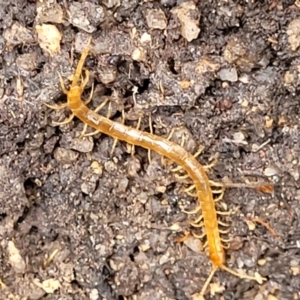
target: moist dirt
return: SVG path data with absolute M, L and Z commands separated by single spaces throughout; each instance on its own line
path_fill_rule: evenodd
M 202 248 L 204 241 L 192 236 L 181 243 L 175 241 L 192 231 L 188 222 L 193 218 L 181 210 L 195 208 L 196 200 L 183 191 L 190 181 L 177 179 L 169 161 L 152 152 L 150 161 L 147 150 L 120 142 L 115 145 L 113 139 L 100 133 L 81 139 L 83 124 L 75 118 L 67 124 L 59 126 L 52 122 L 61 122 L 71 114 L 67 109 L 57 111 L 46 107 L 43 103 L 58 104 L 67 101 L 59 83 L 58 71 L 67 86 L 88 38 L 92 36 L 92 49 L 84 65 L 90 72 L 90 79 L 82 98 L 87 99 L 93 82 L 95 88 L 90 107 L 95 108 L 107 101 L 100 113 L 120 123 L 124 111 L 126 125 L 136 127 L 140 118 L 140 129 L 167 138 L 173 128 L 178 128 L 171 138 L 194 154 L 201 144 L 204 148 L 198 159 L 204 166 L 217 159 L 217 163 L 207 173 L 210 179 L 217 182 L 242 184 L 237 188 L 227 188 L 218 209 L 232 213 L 220 218 L 231 226 L 226 238 L 231 239 L 226 252 L 226 266 L 251 275 L 257 272 L 268 279 L 261 284 L 237 278 L 223 271 L 217 271 L 205 295 L 205 299 L 300 300 L 300 232 L 299 145 L 300 1 L 179 1 L 174 0 L 148 1 L 125 0 L 87 1 L 8 1 L 0 0 L 0 299 L 144 299 L 196 299 L 212 268 L 209 258 Z M 256 188 L 244 187 L 260 181 Z

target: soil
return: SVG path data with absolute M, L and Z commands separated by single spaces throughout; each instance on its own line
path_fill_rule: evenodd
M 93 82 L 96 88 L 89 107 L 95 108 L 104 101 L 110 102 L 99 112 L 105 115 L 111 107 L 111 119 L 119 123 L 125 110 L 125 124 L 134 127 L 142 116 L 141 131 L 153 130 L 156 135 L 167 137 L 173 128 L 179 128 L 171 138 L 194 154 L 200 144 L 205 147 L 198 159 L 205 165 L 217 158 L 217 164 L 207 172 L 213 181 L 241 183 L 241 188 L 227 188 L 220 207 L 232 213 L 221 220 L 230 223 L 231 230 L 225 237 L 231 240 L 226 253 L 226 265 L 235 270 L 252 275 L 257 272 L 268 279 L 261 284 L 238 278 L 224 271 L 217 271 L 205 295 L 205 299 L 279 299 L 283 300 L 300 299 L 300 236 L 299 141 L 300 1 L 183 1 L 179 0 L 143 1 L 132 0 L 80 1 L 46 1 L 0 0 L 0 281 L 0 299 L 191 299 L 196 297 L 213 268 L 199 238 L 191 237 L 182 243 L 175 241 L 191 230 L 188 220 L 193 218 L 182 211 L 182 207 L 193 209 L 197 201 L 182 190 L 187 183 L 177 179 L 167 160 L 152 152 L 149 161 L 147 149 L 132 146 L 118 141 L 111 156 L 114 140 L 100 133 L 89 137 L 79 138 L 84 125 L 76 118 L 67 124 L 58 126 L 53 122 L 62 121 L 71 114 L 67 109 L 56 111 L 43 105 L 67 101 L 59 83 L 58 71 L 67 85 L 88 38 L 92 37 L 92 50 L 85 64 L 91 78 L 82 97 L 86 98 Z M 265 182 L 256 189 L 244 187 L 256 182 Z

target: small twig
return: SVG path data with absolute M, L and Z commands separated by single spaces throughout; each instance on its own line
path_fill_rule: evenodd
M 273 236 L 281 240 L 281 238 L 273 228 L 267 223 L 260 218 L 258 217 L 254 217 L 250 218 L 251 221 L 259 223 L 265 227 Z

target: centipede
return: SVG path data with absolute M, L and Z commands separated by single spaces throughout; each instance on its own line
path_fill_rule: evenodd
M 49 108 L 57 110 L 67 108 L 71 111 L 71 115 L 65 120 L 55 125 L 68 124 L 75 116 L 87 126 L 91 127 L 96 131 L 107 135 L 117 140 L 123 141 L 134 146 L 138 146 L 150 150 L 154 151 L 173 162 L 186 172 L 189 177 L 193 182 L 194 194 L 197 199 L 197 208 L 192 211 L 192 213 L 202 213 L 190 224 L 195 227 L 203 227 L 207 245 L 209 258 L 212 264 L 212 269 L 198 296 L 204 297 L 206 290 L 216 271 L 219 269 L 226 271 L 233 275 L 243 279 L 254 280 L 261 284 L 265 279 L 257 271 L 253 277 L 246 274 L 241 274 L 225 265 L 226 256 L 219 226 L 222 222 L 218 218 L 219 213 L 216 208 L 216 200 L 211 187 L 212 183 L 208 178 L 206 170 L 198 161 L 195 156 L 188 152 L 183 147 L 168 139 L 161 137 L 150 132 L 145 132 L 112 120 L 97 113 L 98 109 L 94 111 L 88 108 L 87 104 L 91 101 L 93 92 L 93 85 L 90 95 L 86 101 L 82 100 L 81 96 L 89 80 L 89 71 L 84 67 L 84 63 L 91 49 L 91 37 L 83 50 L 71 82 L 69 89 L 66 88 L 62 77 L 58 72 L 60 85 L 63 92 L 67 97 L 67 102 L 60 105 L 56 104 L 52 105 L 45 103 Z

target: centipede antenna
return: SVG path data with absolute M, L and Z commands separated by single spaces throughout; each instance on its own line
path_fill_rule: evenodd
M 61 122 L 57 122 L 53 121 L 53 124 L 56 125 L 64 125 L 70 123 L 73 119 L 75 115 L 72 113 L 70 116 L 63 121 Z
M 69 91 L 65 88 L 64 82 L 62 77 L 60 73 L 58 72 L 57 72 L 59 79 L 61 87 L 62 90 L 64 94 L 68 94 Z
M 91 36 L 88 41 L 87 45 L 83 51 L 81 55 L 81 57 L 76 68 L 75 73 L 72 80 L 71 88 L 76 86 L 78 82 L 82 72 L 83 66 L 84 63 L 88 55 L 90 48 L 91 40 Z
M 84 78 L 81 74 L 82 78 L 81 79 L 81 83 L 80 87 L 82 88 L 83 91 L 84 89 L 87 84 L 89 80 L 90 73 L 88 69 L 84 68 L 82 70 L 84 71 L 85 75 L 85 76 Z
M 94 83 L 92 83 L 91 91 L 89 96 L 87 100 L 83 103 L 85 103 L 85 105 L 89 104 L 92 99 L 94 91 Z M 95 111 L 96 113 L 97 111 L 97 107 Z

